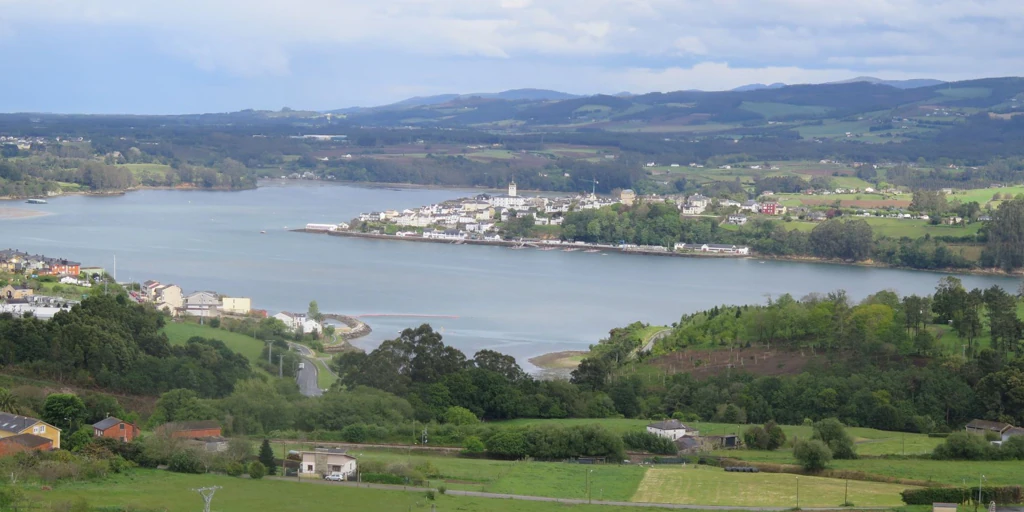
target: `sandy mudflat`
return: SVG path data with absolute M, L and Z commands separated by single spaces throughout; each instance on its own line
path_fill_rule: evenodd
M 49 215 L 49 212 L 35 210 L 23 208 L 4 207 L 0 207 L 0 220 L 22 219 L 42 216 Z

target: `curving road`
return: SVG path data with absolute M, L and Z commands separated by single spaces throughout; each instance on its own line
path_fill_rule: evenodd
M 320 396 L 324 393 L 320 388 L 318 382 L 318 376 L 319 368 L 315 360 L 315 353 L 309 348 L 303 345 L 289 342 L 289 346 L 294 350 L 298 352 L 304 363 L 304 368 L 297 371 L 296 380 L 301 392 L 304 396 Z

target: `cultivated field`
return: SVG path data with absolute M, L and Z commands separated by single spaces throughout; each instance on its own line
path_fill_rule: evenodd
M 43 510 L 69 510 L 120 509 L 141 511 L 190 512 L 202 510 L 203 500 L 192 489 L 210 486 L 219 486 L 210 509 L 220 512 L 283 512 L 301 508 L 313 510 L 357 510 L 391 512 L 430 511 L 434 505 L 438 511 L 487 512 L 549 512 L 570 510 L 582 512 L 635 512 L 635 508 L 592 505 L 569 506 L 551 502 L 537 502 L 517 500 L 436 495 L 436 500 L 430 500 L 420 491 L 410 492 L 349 487 L 321 482 L 298 482 L 294 480 L 265 479 L 260 481 L 216 475 L 188 475 L 156 470 L 136 470 L 130 474 L 115 476 L 96 482 L 60 485 L 51 491 L 43 491 L 37 486 L 25 486 L 29 498 Z
M 797 486 L 799 485 L 799 507 L 841 507 L 846 499 L 861 507 L 898 506 L 902 504 L 900 493 L 908 486 L 872 482 L 850 481 L 847 495 L 846 481 L 838 479 L 802 476 L 780 473 L 729 473 L 719 468 L 689 466 L 685 468 L 653 468 L 648 470 L 632 500 L 639 502 L 693 504 L 736 506 L 795 507 L 797 503 Z

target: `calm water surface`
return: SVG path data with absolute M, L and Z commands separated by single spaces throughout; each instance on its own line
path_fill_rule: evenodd
M 350 314 L 443 315 L 459 318 L 368 317 L 374 333 L 357 344 L 371 349 L 403 328 L 428 321 L 452 344 L 470 354 L 484 347 L 515 355 L 525 367 L 529 357 L 559 350 L 584 350 L 614 327 L 638 321 L 667 325 L 686 313 L 722 304 L 763 302 L 767 295 L 804 294 L 844 289 L 855 299 L 890 288 L 904 294 L 931 292 L 943 274 L 833 265 L 729 259 L 668 258 L 613 254 L 607 255 L 341 238 L 288 232 L 309 222 L 346 222 L 361 212 L 412 207 L 465 196 L 474 192 L 451 190 L 370 188 L 318 183 L 271 183 L 256 190 L 240 192 L 141 191 L 115 197 L 64 197 L 39 205 L 0 201 L 0 206 L 41 209 L 52 215 L 20 220 L 0 220 L 0 246 L 65 257 L 111 269 L 116 254 L 118 280 L 157 280 L 181 285 L 186 291 L 205 290 L 253 298 L 254 307 L 274 311 L 305 311 L 310 300 L 317 300 L 322 311 Z M 1018 280 L 1003 277 L 961 276 L 967 287 L 987 287 L 995 283 L 1016 291 Z

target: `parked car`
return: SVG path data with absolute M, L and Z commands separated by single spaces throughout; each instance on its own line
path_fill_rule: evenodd
M 331 473 L 333 474 L 328 474 L 324 476 L 324 479 L 330 481 L 339 481 L 339 482 L 344 480 L 344 476 L 339 473 Z

